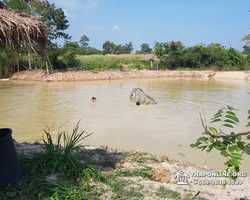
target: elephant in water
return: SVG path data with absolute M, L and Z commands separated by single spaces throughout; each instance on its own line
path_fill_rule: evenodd
M 145 94 L 143 90 L 139 88 L 135 88 L 131 91 L 130 96 L 130 100 L 135 102 L 137 106 L 138 105 L 143 105 L 141 104 L 148 105 L 153 105 L 158 103 L 152 98 Z

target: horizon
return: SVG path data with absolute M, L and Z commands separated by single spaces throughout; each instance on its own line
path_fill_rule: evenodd
M 82 35 L 86 35 L 89 39 L 89 46 L 102 50 L 102 45 L 107 41 L 123 45 L 132 42 L 134 48 L 133 52 L 140 49 L 141 44 L 146 43 L 153 49 L 155 41 L 162 42 L 180 41 L 187 47 L 203 44 L 219 43 L 227 48 L 232 47 L 239 51 L 243 51 L 242 47 L 247 43 L 242 41 L 242 38 L 250 33 L 249 24 L 250 26 L 250 4 L 249 0 L 243 0 L 239 3 L 233 0 L 222 0 L 219 2 L 212 0 L 204 2 L 197 0 L 191 0 L 187 2 L 173 1 L 168 0 L 163 2 L 159 1 L 139 0 L 135 2 L 122 0 L 118 1 L 112 0 L 71 0 L 70 2 L 66 0 L 51 0 L 50 3 L 55 3 L 56 8 L 62 8 L 69 22 L 70 26 L 65 32 L 72 36 L 71 42 L 79 42 Z M 57 39 L 56 41 L 59 45 L 63 45 L 64 39 Z

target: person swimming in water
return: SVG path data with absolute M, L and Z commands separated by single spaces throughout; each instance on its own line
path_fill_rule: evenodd
M 92 102 L 96 102 L 96 97 L 92 97 Z

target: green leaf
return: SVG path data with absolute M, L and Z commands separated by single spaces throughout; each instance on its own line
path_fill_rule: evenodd
M 232 158 L 238 160 L 243 160 L 243 156 L 240 154 L 231 154 L 233 155 L 228 155 Z
M 237 142 L 237 146 L 242 150 L 244 150 L 244 146 L 245 142 Z
M 203 144 L 200 142 L 196 142 L 195 144 L 191 144 L 190 147 L 193 148 L 198 148 L 200 144 Z
M 246 127 L 250 127 L 250 122 L 248 122 L 248 125 L 247 123 Z
M 226 127 L 235 128 L 230 124 L 226 124 L 228 123 L 222 125 Z
M 211 149 L 208 149 L 206 150 L 208 154 L 209 153 L 211 152 Z
M 211 149 L 215 148 L 215 146 L 216 145 L 212 144 L 208 146 L 210 150 Z
M 201 147 L 202 151 L 206 149 L 208 145 L 203 146 Z
M 233 124 L 237 124 L 237 123 L 229 119 L 225 119 L 224 122 L 233 123 Z
M 236 109 L 227 105 L 227 109 L 232 110 L 236 110 Z
M 223 112 L 215 114 L 213 118 L 210 119 L 213 120 L 217 118 L 222 117 L 222 114 L 221 113 Z
M 250 135 L 247 135 L 247 139 L 250 139 Z
M 240 142 L 242 140 L 242 136 L 237 136 L 237 140 Z
M 221 119 L 217 119 L 219 118 L 215 119 L 209 123 L 213 123 L 216 122 L 221 121 Z
M 239 167 L 241 167 L 241 164 L 238 160 L 234 159 L 230 159 L 229 162 L 232 166 Z
M 230 115 L 226 115 L 225 118 L 228 118 L 234 120 L 235 122 L 239 122 L 239 119 L 235 116 Z
M 207 143 L 208 138 L 206 137 L 201 137 L 197 139 L 197 142 L 203 142 Z
M 250 115 L 249 115 L 247 119 L 250 119 Z
M 248 113 L 250 116 L 250 110 L 249 108 Z
M 210 137 L 209 140 L 211 143 L 215 142 L 215 139 L 212 137 Z
M 201 134 L 208 135 L 209 135 L 209 133 L 205 131 Z
M 227 149 L 232 153 L 238 153 L 241 149 L 237 146 L 231 146 Z
M 223 144 L 221 145 L 216 146 L 216 147 L 218 150 L 222 150 L 226 149 L 227 146 Z
M 215 136 L 216 137 L 217 137 L 218 133 L 216 129 L 212 127 L 210 127 L 209 130 L 211 130 Z
M 245 145 L 244 151 L 248 154 L 250 154 L 250 147 L 246 146 Z
M 223 150 L 222 149 L 221 154 L 226 157 L 226 156 L 230 155 L 226 152 L 228 151 Z
M 236 116 L 234 112 L 230 111 L 225 112 L 228 113 L 228 114 Z

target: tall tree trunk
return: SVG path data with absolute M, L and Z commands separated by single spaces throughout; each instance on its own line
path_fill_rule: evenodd
M 53 69 L 49 59 L 47 55 L 46 51 L 44 51 L 46 58 L 46 62 L 48 62 L 49 63 L 51 72 L 53 73 Z
M 19 67 L 20 69 L 19 64 L 19 50 L 17 50 L 17 71 L 19 74 Z
M 31 59 L 30 50 L 28 48 L 28 58 L 29 66 L 29 70 L 31 70 Z

